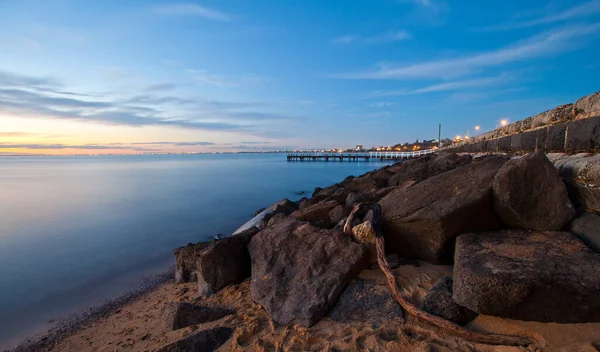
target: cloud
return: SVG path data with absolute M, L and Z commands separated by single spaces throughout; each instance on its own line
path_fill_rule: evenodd
M 587 17 L 600 14 L 600 0 L 594 0 L 563 10 L 563 11 L 551 14 L 547 14 L 543 16 L 527 20 L 515 21 L 499 25 L 486 27 L 482 28 L 482 30 L 491 31 L 499 31 L 530 27 L 549 24 L 566 21 L 573 19 Z
M 492 86 L 496 87 L 507 83 L 515 79 L 514 77 L 507 75 L 499 75 L 501 76 L 489 77 L 484 77 L 465 80 L 453 81 L 430 85 L 422 88 L 414 89 L 408 89 L 385 91 L 376 91 L 370 95 L 373 97 L 397 96 L 429 93 L 462 90 L 473 88 L 479 88 Z
M 394 105 L 395 105 L 395 103 L 389 102 L 376 102 L 370 105 L 373 107 L 388 107 Z
M 122 149 L 138 151 L 151 151 L 151 149 L 142 148 L 127 146 L 121 146 L 117 147 L 112 145 L 93 145 L 89 144 L 81 145 L 50 144 L 27 144 L 5 143 L 0 143 L 0 149 L 24 149 L 47 150 L 74 149 L 91 150 L 101 150 Z
M 25 132 L 20 131 L 16 131 L 10 132 L 12 131 L 6 132 L 4 132 L 0 131 L 0 137 L 15 137 L 28 136 L 35 135 L 35 133 Z
M 155 10 L 157 12 L 165 15 L 186 16 L 195 16 L 217 21 L 230 21 L 231 19 L 229 15 L 223 13 L 216 10 L 207 8 L 196 4 L 186 3 L 181 3 L 179 4 L 170 4 L 156 7 Z
M 341 45 L 345 44 L 356 43 L 356 42 L 369 44 L 386 43 L 401 41 L 412 39 L 411 33 L 405 30 L 399 30 L 397 31 L 389 32 L 369 37 L 353 35 L 348 35 L 332 39 L 333 44 Z
M 236 88 L 241 86 L 254 85 L 260 85 L 265 86 L 270 79 L 266 77 L 247 75 L 239 77 L 231 77 L 215 74 L 203 69 L 189 69 L 188 71 L 196 81 L 220 88 Z
M 211 146 L 218 145 L 218 144 L 211 142 L 201 141 L 197 141 L 199 142 L 145 142 L 127 143 L 130 145 L 163 145 L 184 146 Z M 118 145 L 127 145 L 125 144 L 115 144 Z
M 498 66 L 509 63 L 545 56 L 576 49 L 582 45 L 576 40 L 587 35 L 595 34 L 600 28 L 600 23 L 590 25 L 584 25 L 568 27 L 546 32 L 503 48 L 477 54 L 455 58 L 431 61 L 409 65 L 385 64 L 379 64 L 372 70 L 357 73 L 338 75 L 337 78 L 354 79 L 410 79 L 425 78 L 450 79 L 474 73 L 483 68 Z
M 232 131 L 254 136 L 269 137 L 275 135 L 277 126 L 273 121 L 285 121 L 298 118 L 279 113 L 261 102 L 227 101 L 220 101 L 177 97 L 154 94 L 144 94 L 123 98 L 108 94 L 101 96 L 88 96 L 84 94 L 74 96 L 60 93 L 63 84 L 52 79 L 29 77 L 4 72 L 0 72 L 0 112 L 27 118 L 44 118 L 65 119 L 98 123 L 110 125 L 133 126 L 137 127 L 150 126 L 174 127 L 212 131 Z
M 173 83 L 161 83 L 157 84 L 153 84 L 142 89 L 144 92 L 161 92 L 173 90 L 179 87 L 179 84 Z

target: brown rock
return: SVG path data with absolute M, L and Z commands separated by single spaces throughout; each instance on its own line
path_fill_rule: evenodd
M 573 323 L 600 321 L 600 302 L 597 298 L 600 294 L 600 255 L 588 248 L 580 239 L 568 232 L 549 232 L 518 230 L 508 230 L 496 232 L 471 234 L 464 234 L 458 237 L 456 245 L 453 294 L 454 301 L 478 313 L 522 320 L 530 320 L 546 322 Z
M 197 262 L 198 287 L 200 296 L 209 296 L 227 286 L 231 284 L 239 283 L 250 276 L 250 258 L 247 247 L 249 242 L 258 231 L 256 226 L 239 234 L 218 241 L 200 253 Z
M 452 289 L 453 285 L 453 281 L 452 277 L 444 277 L 437 282 L 429 293 L 425 296 L 423 310 L 432 314 L 461 325 L 465 325 L 477 317 L 477 313 L 474 312 L 465 307 L 458 305 L 452 298 L 453 293 Z
M 185 352 L 208 351 L 214 351 L 226 341 L 230 338 L 233 333 L 233 329 L 226 327 L 219 327 L 197 332 L 182 339 L 169 344 L 155 351 L 158 352 Z
M 539 151 L 520 158 L 514 158 L 508 161 L 496 174 L 493 185 L 494 207 L 501 220 L 509 227 L 516 228 L 539 230 L 559 230 L 575 216 L 575 210 L 568 197 L 566 188 L 556 169 L 543 152 Z
M 348 236 L 336 231 L 320 229 L 290 217 L 262 231 L 252 239 L 248 248 L 252 259 L 251 293 L 254 300 L 263 306 L 267 313 L 280 325 L 286 325 L 293 320 L 305 326 L 311 326 L 321 319 L 335 303 L 349 281 L 359 272 L 368 266 L 368 254 L 362 246 L 353 242 Z
M 345 323 L 350 322 L 358 322 L 372 324 L 378 327 L 384 324 L 389 324 L 395 322 L 400 323 L 404 322 L 402 310 L 387 288 L 377 286 L 375 282 L 370 280 L 357 279 L 350 282 L 330 312 L 330 316 L 332 320 Z
M 600 216 L 592 213 L 584 213 L 582 216 L 574 220 L 571 225 L 571 229 L 572 233 L 576 235 L 580 238 L 592 249 L 596 252 L 600 254 Z
M 336 201 L 327 201 L 318 203 L 297 211 L 291 214 L 291 216 L 303 221 L 307 221 L 317 226 L 322 227 L 329 227 L 331 224 L 329 214 L 338 204 Z
M 345 201 L 345 206 L 348 208 L 353 209 L 357 204 L 367 202 L 375 202 L 379 201 L 383 196 L 375 191 L 360 194 L 354 193 L 350 193 L 347 197 Z
M 342 205 L 338 205 L 330 211 L 329 216 L 331 223 L 337 224 L 338 223 L 343 219 L 347 217 L 349 214 L 351 210 Z
M 197 281 L 196 271 L 197 269 L 196 264 L 199 253 L 211 245 L 211 242 L 199 242 L 195 244 L 190 243 L 186 246 L 175 249 L 174 254 L 176 258 L 175 279 L 176 283 L 193 282 Z
M 493 209 L 492 198 L 492 184 L 494 176 L 508 158 L 503 156 L 488 156 L 480 158 L 465 166 L 431 177 L 404 190 L 395 190 L 382 199 L 379 203 L 382 207 L 382 226 L 388 248 L 391 252 L 395 252 L 405 258 L 420 259 L 434 263 L 452 262 L 454 239 L 461 233 L 472 231 L 481 231 L 499 229 L 501 225 Z
M 428 178 L 470 163 L 472 159 L 470 155 L 458 155 L 450 152 L 449 154 L 429 155 L 401 163 L 400 165 L 391 167 L 390 170 L 396 171 L 396 174 L 389 179 L 388 184 L 390 186 L 397 186 L 403 182 L 410 181 L 420 182 Z
M 171 302 L 166 305 L 164 309 L 165 326 L 170 330 L 177 330 L 191 325 L 195 325 L 220 319 L 226 316 L 234 313 L 234 311 L 226 309 L 204 307 L 185 302 Z

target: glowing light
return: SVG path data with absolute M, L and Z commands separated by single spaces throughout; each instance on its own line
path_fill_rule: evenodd
M 458 134 L 456 137 L 456 140 L 460 140 L 461 138 L 460 134 L 459 136 Z
M 475 126 L 475 130 L 480 130 L 480 126 Z
M 503 118 L 500 122 L 501 126 L 506 126 L 508 124 L 508 120 L 504 119 Z

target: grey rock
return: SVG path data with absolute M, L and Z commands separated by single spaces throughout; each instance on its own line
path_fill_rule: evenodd
M 378 287 L 373 281 L 369 280 L 358 279 L 350 282 L 329 314 L 332 320 L 345 323 L 354 321 L 372 324 L 379 326 L 393 322 L 401 323 L 404 321 L 402 311 L 399 305 L 386 287 Z
M 223 327 L 214 328 L 200 331 L 158 349 L 157 352 L 206 352 L 215 350 L 230 338 L 234 330 L 231 328 Z
M 326 228 L 332 226 L 329 214 L 339 204 L 335 201 L 325 201 L 307 207 L 297 211 L 296 211 L 290 215 L 300 220 L 310 222 L 316 226 Z
M 197 268 L 198 288 L 200 296 L 209 296 L 214 293 L 231 284 L 239 283 L 250 276 L 250 257 L 247 248 L 248 244 L 254 235 L 260 231 L 257 228 L 253 227 L 237 235 L 232 236 L 216 242 L 200 253 L 196 264 Z
M 226 316 L 234 313 L 234 311 L 228 309 L 212 308 L 200 306 L 185 302 L 170 302 L 172 303 L 167 303 L 164 309 L 164 318 L 166 327 L 170 330 L 177 330 L 191 325 L 195 325 L 220 319 Z
M 600 255 L 591 250 L 576 236 L 568 232 L 506 230 L 497 232 L 464 234 L 458 237 L 456 244 L 454 274 L 453 297 L 455 302 L 478 313 L 521 320 L 564 323 L 600 322 L 600 277 Z
M 368 266 L 368 254 L 362 246 L 353 242 L 350 237 L 337 231 L 320 229 L 309 224 L 289 217 L 262 231 L 252 239 L 248 248 L 252 259 L 252 273 L 250 287 L 253 299 L 262 306 L 275 322 L 282 326 L 294 321 L 305 326 L 311 326 L 321 319 L 335 303 L 347 284 L 359 272 Z
M 426 296 L 424 300 L 424 310 L 432 314 L 461 325 L 465 325 L 477 317 L 477 313 L 459 305 L 452 299 L 453 291 L 452 293 L 453 281 L 452 277 L 444 277 L 437 282 L 432 289 Z
M 176 258 L 175 277 L 176 283 L 193 282 L 197 281 L 196 271 L 197 271 L 196 263 L 198 257 L 201 252 L 211 245 L 211 242 L 199 242 L 194 244 L 190 243 L 184 247 L 180 247 L 174 250 L 175 260 Z
M 494 179 L 493 187 L 494 203 L 494 208 L 504 224 L 511 228 L 517 228 L 537 230 L 559 230 L 573 219 L 575 215 L 575 210 L 568 197 L 567 190 L 557 170 L 541 150 L 527 155 L 521 158 L 514 158 L 510 160 L 499 170 Z
M 573 221 L 571 225 L 571 232 L 579 237 L 591 248 L 596 252 L 600 254 L 600 216 L 592 213 L 584 213 L 583 215 Z
M 397 253 L 404 258 L 419 259 L 435 263 L 448 263 L 452 261 L 455 237 L 464 232 L 501 229 L 501 224 L 494 211 L 492 200 L 492 182 L 496 173 L 508 158 L 503 156 L 489 156 L 480 158 L 466 165 L 429 178 L 414 185 L 407 189 L 393 191 L 379 202 L 382 208 L 382 228 L 386 238 L 386 245 L 389 251 Z

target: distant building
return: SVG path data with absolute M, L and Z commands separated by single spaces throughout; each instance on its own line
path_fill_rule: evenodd
M 364 150 L 363 145 L 359 144 L 357 146 L 356 144 L 355 150 L 358 151 L 362 151 Z

